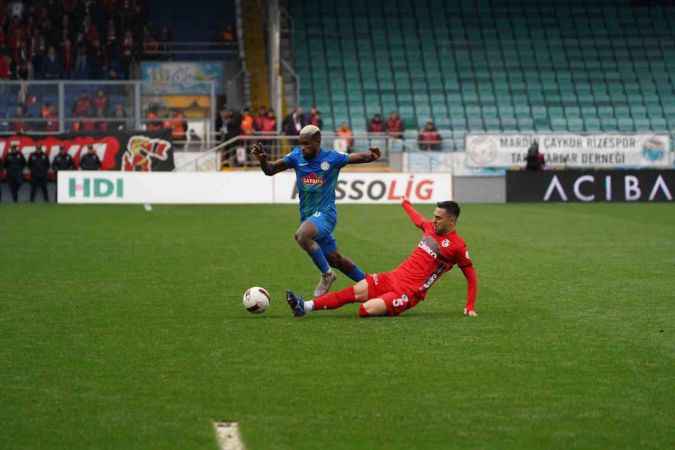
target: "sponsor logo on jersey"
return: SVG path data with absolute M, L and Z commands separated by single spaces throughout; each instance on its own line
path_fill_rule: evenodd
M 425 240 L 423 240 L 419 242 L 418 247 L 435 259 L 438 259 L 438 256 L 436 252 L 429 246 Z
M 424 290 L 428 290 L 434 283 L 437 279 L 439 275 L 437 273 L 433 273 L 426 281 L 423 285 L 422 288 Z
M 447 267 L 445 264 L 441 263 L 434 272 L 425 282 L 422 286 L 421 290 L 428 290 L 438 279 L 443 273 L 446 269 Z
M 324 184 L 324 179 L 322 176 L 315 174 L 317 173 L 312 172 L 312 173 L 306 175 L 302 177 L 302 183 L 306 186 L 319 186 Z

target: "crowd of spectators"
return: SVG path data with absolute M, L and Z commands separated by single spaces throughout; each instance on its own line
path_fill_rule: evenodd
M 273 109 L 264 106 L 259 108 L 257 114 L 252 113 L 250 109 L 246 107 L 242 112 L 225 109 L 221 109 L 215 123 L 215 127 L 221 141 L 227 141 L 238 136 L 252 136 L 277 135 L 277 124 Z M 349 153 L 353 151 L 354 143 L 354 134 L 347 122 L 343 122 L 334 130 L 324 130 L 320 111 L 314 105 L 307 113 L 300 107 L 296 107 L 285 116 L 281 125 L 281 134 L 290 137 L 298 136 L 303 127 L 310 124 L 317 126 L 325 132 L 331 132 L 335 134 L 333 147 L 337 150 Z M 368 122 L 367 131 L 370 136 L 376 138 L 380 136 L 395 139 L 403 139 L 405 131 L 405 125 L 398 112 L 391 112 L 385 122 L 381 114 L 375 114 Z M 419 150 L 437 151 L 441 150 L 442 137 L 431 119 L 419 132 L 417 138 Z
M 106 132 L 119 131 L 128 128 L 128 115 L 123 105 L 119 103 L 112 105 L 108 95 L 103 89 L 98 89 L 94 95 L 84 92 L 75 99 L 69 112 L 64 113 L 65 120 L 64 127 L 65 131 L 80 132 Z M 0 123 L 0 131 L 7 131 L 19 134 L 23 134 L 31 132 L 58 132 L 60 128 L 59 117 L 56 106 L 48 100 L 41 103 L 37 95 L 26 95 L 23 100 L 9 115 L 9 119 L 5 122 Z M 31 109 L 36 110 L 35 117 L 29 113 Z M 37 102 L 40 109 L 31 108 Z
M 130 79 L 132 64 L 143 51 L 143 40 L 153 38 L 146 24 L 145 6 L 143 0 L 64 0 L 8 1 L 0 0 L 0 79 Z

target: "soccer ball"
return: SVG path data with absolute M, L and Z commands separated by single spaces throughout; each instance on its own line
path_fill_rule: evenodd
M 265 312 L 270 303 L 271 297 L 267 290 L 261 287 L 251 287 L 244 292 L 243 299 L 243 305 L 250 313 L 259 314 Z

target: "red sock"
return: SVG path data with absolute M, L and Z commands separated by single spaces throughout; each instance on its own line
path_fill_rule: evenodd
M 364 304 L 361 304 L 358 311 L 359 317 L 363 317 L 362 318 L 370 316 L 367 310 L 366 309 Z
M 314 310 L 327 309 L 336 309 L 348 303 L 353 303 L 355 300 L 355 295 L 353 287 L 349 287 L 340 291 L 328 293 L 315 299 L 314 302 Z

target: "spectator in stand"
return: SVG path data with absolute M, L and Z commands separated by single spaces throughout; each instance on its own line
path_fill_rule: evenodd
M 19 150 L 17 145 L 13 144 L 10 149 L 10 151 L 5 160 L 4 165 L 7 176 L 7 180 L 12 198 L 15 203 L 18 202 L 18 193 L 23 182 L 23 172 L 26 165 L 26 160 L 23 154 Z
M 18 134 L 26 133 L 29 128 L 25 121 L 26 115 L 24 112 L 24 107 L 20 105 L 15 108 L 15 114 L 10 123 L 10 130 L 15 133 Z
M 33 78 L 33 71 L 32 62 L 26 59 L 22 59 L 15 72 L 18 79 L 23 80 L 28 80 Z
M 385 133 L 385 125 L 380 114 L 375 114 L 368 124 L 367 132 L 371 133 Z
M 107 119 L 107 115 L 102 107 L 97 107 L 95 116 L 97 120 L 94 125 L 95 131 L 103 133 L 107 133 L 109 125 Z
M 160 132 L 163 128 L 162 122 L 159 118 L 158 110 L 157 106 L 151 106 L 146 115 L 146 130 L 149 132 Z
M 98 89 L 93 101 L 94 106 L 97 111 L 100 110 L 104 113 L 102 114 L 105 115 L 108 113 L 108 97 L 102 89 Z
M 265 106 L 261 106 L 258 111 L 258 114 L 254 117 L 254 121 L 253 125 L 256 132 L 261 132 L 263 127 L 262 123 L 265 118 L 267 114 L 267 110 Z
M 169 127 L 171 131 L 171 136 L 175 146 L 178 147 L 184 147 L 185 143 L 187 139 L 188 123 L 183 112 L 179 110 L 174 110 L 172 113 L 172 117 L 169 122 Z
M 249 108 L 244 108 L 242 116 L 241 128 L 243 135 L 249 135 L 253 134 L 254 130 L 254 119 L 250 112 Z
M 354 140 L 352 131 L 348 126 L 347 122 L 342 122 L 340 126 L 336 131 L 337 137 L 334 142 L 334 146 L 335 150 L 340 151 L 346 153 L 352 153 Z
M 170 43 L 174 40 L 172 31 L 167 25 L 163 25 L 160 31 L 158 41 L 162 44 Z
M 233 26 L 231 25 L 226 25 L 221 35 L 221 38 L 223 42 L 232 42 L 236 40 L 236 34 Z
M 321 129 L 323 128 L 323 124 L 319 110 L 314 106 L 313 106 L 310 111 L 309 115 L 306 119 L 306 123 L 314 125 Z
M 48 79 L 63 79 L 63 64 L 58 58 L 56 53 L 56 49 L 51 45 L 48 50 L 47 55 L 42 64 L 42 72 L 43 78 Z
M 225 108 L 221 108 L 218 115 L 216 119 L 215 126 L 216 132 L 218 133 L 221 140 L 224 140 L 224 138 L 227 133 L 227 128 L 228 124 L 232 117 L 232 112 Z
M 63 41 L 61 48 L 62 48 L 63 74 L 65 79 L 70 79 L 73 75 L 75 64 L 75 58 L 74 51 L 71 40 L 66 37 Z
M 101 162 L 92 144 L 87 144 L 87 152 L 81 157 L 79 166 L 81 171 L 95 171 L 100 170 Z
M 45 150 L 44 146 L 40 145 L 29 157 L 27 165 L 30 171 L 31 179 L 30 201 L 34 202 L 37 189 L 41 190 L 45 202 L 49 202 L 47 189 L 48 175 L 50 167 L 50 162 Z
M 306 125 L 304 116 L 302 108 L 296 107 L 293 112 L 286 116 L 283 122 L 282 126 L 284 134 L 288 136 L 299 136 L 300 130 Z
M 11 70 L 11 60 L 10 56 L 6 54 L 2 54 L 0 57 L 0 79 L 4 80 L 8 80 L 12 77 Z
M 402 122 L 398 113 L 393 111 L 389 116 L 388 121 L 387 119 L 386 126 L 387 134 L 392 138 L 398 139 L 402 139 L 404 131 L 404 126 Z
M 89 110 L 82 118 L 80 122 L 80 131 L 87 133 L 92 133 L 96 131 L 97 126 L 97 122 L 95 119 L 95 114 L 93 111 Z
M 119 131 L 127 129 L 126 113 L 122 104 L 116 104 L 115 109 L 113 113 L 113 119 L 110 124 L 111 129 L 115 131 Z
M 90 70 L 90 77 L 94 79 L 98 79 L 103 78 L 107 71 L 107 67 L 104 53 L 99 40 L 97 39 L 92 42 L 89 48 L 89 53 L 88 58 L 91 63 Z
M 276 134 L 277 129 L 277 125 L 276 116 L 273 109 L 269 108 L 266 113 L 264 117 L 262 118 L 261 123 L 262 127 L 260 131 L 267 134 Z
M 420 132 L 418 136 L 418 143 L 420 150 L 428 150 L 437 151 L 441 150 L 441 145 L 442 139 L 433 122 L 434 121 L 428 120 L 424 128 Z
M 45 117 L 46 121 L 45 127 L 45 131 L 53 133 L 58 132 L 60 127 L 59 122 L 58 113 L 57 115 L 56 109 L 54 105 L 49 104 Z
M 121 56 L 120 65 L 122 72 L 123 78 L 128 79 L 130 72 L 130 68 L 134 58 L 134 40 L 133 35 L 131 31 L 126 31 L 122 42 L 121 49 Z
M 227 121 L 226 128 L 227 130 L 224 137 L 224 141 L 227 141 L 235 137 L 239 136 L 243 134 L 242 129 L 242 115 L 238 112 L 234 112 L 236 113 L 232 113 L 231 118 Z
M 82 93 L 75 102 L 73 106 L 72 113 L 73 117 L 81 117 L 85 116 L 91 112 L 92 108 L 92 101 L 89 95 L 85 93 Z
M 40 116 L 43 120 L 37 128 L 41 131 L 58 131 L 58 123 L 57 118 L 52 115 L 56 113 L 52 105 L 47 101 L 40 109 Z
M 84 45 L 80 45 L 77 50 L 77 54 L 75 59 L 74 76 L 77 79 L 89 79 L 90 69 L 89 56 L 88 56 L 86 48 Z

